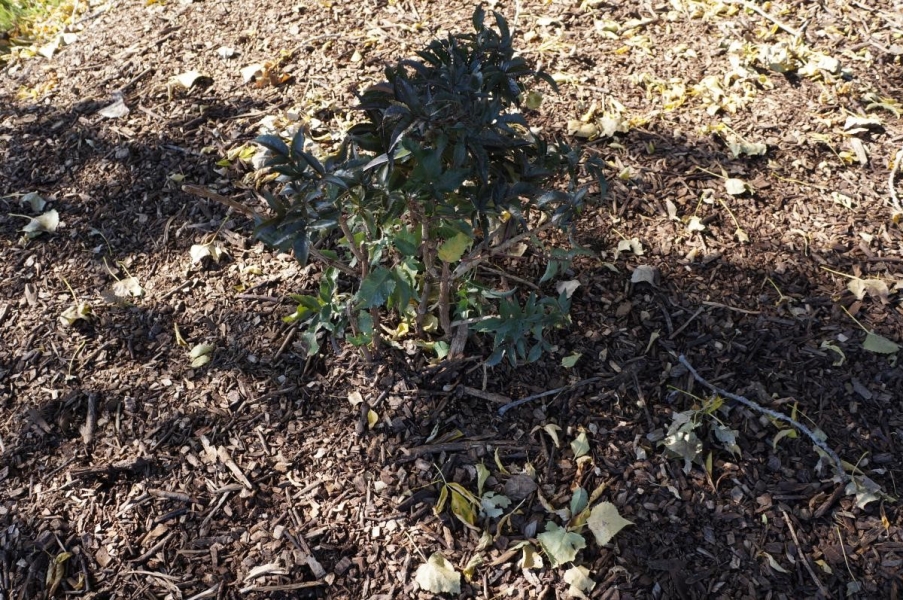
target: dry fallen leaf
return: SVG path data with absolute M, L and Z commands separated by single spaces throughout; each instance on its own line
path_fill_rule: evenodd
M 216 348 L 211 344 L 198 344 L 190 351 L 189 356 L 192 360 L 191 365 L 192 368 L 198 368 L 209 363 L 212 359 L 211 355 Z
M 20 202 L 23 204 L 27 203 L 35 213 L 43 210 L 47 203 L 45 199 L 36 192 L 30 192 L 25 194 L 21 197 Z
M 210 257 L 214 263 L 219 263 L 219 261 L 223 255 L 228 255 L 228 253 L 219 242 L 211 242 L 206 244 L 196 244 L 191 246 L 190 251 L 190 255 L 193 263 L 196 264 L 200 262 L 206 257 Z
M 460 582 L 461 574 L 455 570 L 453 565 L 449 562 L 439 553 L 434 553 L 429 558 L 427 562 L 419 566 L 414 579 L 422 589 L 435 594 L 447 593 L 452 594 L 460 594 L 461 590 Z
M 143 297 L 144 291 L 135 277 L 128 277 L 115 282 L 112 287 L 113 294 L 117 297 Z
M 185 88 L 189 89 L 195 85 L 201 85 L 208 82 L 212 82 L 212 78 L 197 71 L 194 70 L 182 73 L 173 77 L 172 81 Z
M 120 97 L 113 103 L 99 110 L 98 113 L 101 116 L 109 119 L 120 118 L 128 115 L 130 111 L 125 103 L 124 99 Z
M 687 224 L 687 229 L 692 232 L 700 232 L 705 231 L 706 227 L 698 216 L 691 216 Z
M 571 298 L 575 290 L 582 284 L 577 280 L 570 280 L 568 281 L 561 281 L 556 284 L 556 290 L 559 294 L 564 293 L 567 298 Z
M 621 517 L 615 505 L 609 502 L 602 502 L 593 508 L 587 521 L 587 525 L 593 533 L 597 543 L 601 546 L 606 544 L 624 527 L 633 523 Z
M 582 566 L 573 566 L 564 573 L 564 581 L 570 585 L 568 592 L 570 597 L 580 598 L 584 600 L 588 598 L 587 593 L 592 591 L 597 583 L 589 577 L 590 573 L 588 569 Z
M 639 265 L 633 272 L 631 276 L 631 283 L 635 284 L 640 283 L 647 283 L 653 286 L 657 286 L 660 281 L 660 272 L 655 267 L 648 265 Z
M 258 75 L 264 73 L 264 65 L 262 64 L 257 63 L 250 65 L 243 68 L 240 71 L 241 76 L 244 83 L 249 83 L 255 79 Z
M 24 226 L 22 230 L 28 238 L 35 238 L 45 232 L 51 233 L 55 232 L 58 227 L 60 222 L 58 213 L 54 208 L 38 216 L 31 219 L 29 223 Z
M 888 298 L 890 291 L 887 285 L 882 281 L 878 279 L 863 279 L 856 277 L 850 280 L 847 287 L 855 296 L 858 300 L 862 300 L 867 295 L 879 299 L 884 304 L 888 303 Z
M 882 336 L 872 332 L 868 332 L 862 346 L 865 350 L 876 353 L 883 354 L 894 354 L 899 351 L 900 346 L 894 342 Z
M 537 539 L 549 560 L 552 567 L 556 567 L 560 565 L 574 560 L 578 551 L 586 546 L 586 541 L 580 534 L 569 531 L 565 528 L 560 527 L 550 520 L 545 527 L 545 532 L 537 535 Z
M 85 302 L 81 302 L 69 307 L 59 317 L 60 322 L 65 326 L 71 326 L 78 320 L 90 321 L 93 315 L 90 305 Z
M 637 256 L 641 256 L 645 253 L 641 242 L 636 237 L 629 239 L 623 239 L 618 242 L 617 249 L 618 253 L 626 251 L 630 251 Z
M 753 191 L 751 186 L 743 180 L 735 178 L 729 178 L 725 180 L 725 188 L 728 194 L 736 196 L 745 194 L 745 193 Z

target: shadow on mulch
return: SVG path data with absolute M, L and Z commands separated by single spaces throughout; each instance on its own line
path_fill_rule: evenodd
M 515 398 L 591 377 L 615 377 L 620 366 L 642 357 L 646 366 L 614 392 L 595 385 L 517 409 L 502 419 L 489 407 L 456 394 L 404 416 L 398 432 L 368 434 L 396 460 L 401 446 L 421 443 L 435 425 L 460 429 L 465 436 L 522 429 L 521 434 L 550 420 L 597 430 L 600 470 L 585 481 L 615 478 L 613 496 L 636 526 L 622 533 L 622 549 L 587 549 L 585 559 L 593 570 L 627 569 L 634 590 L 665 589 L 670 597 L 707 597 L 722 590 L 751 590 L 751 595 L 810 588 L 785 578 L 769 589 L 772 573 L 758 570 L 760 552 L 785 553 L 786 531 L 764 526 L 754 546 L 742 547 L 759 514 L 792 508 L 811 519 L 810 500 L 833 492 L 811 469 L 817 460 L 805 441 L 772 443 L 775 431 L 757 415 L 736 409 L 726 420 L 740 431 L 740 458 L 718 451 L 714 468 L 723 475 L 714 483 L 698 468 L 685 475 L 674 461 L 652 461 L 661 449 L 643 436 L 667 428 L 671 413 L 691 407 L 693 398 L 670 393 L 675 389 L 693 392 L 693 381 L 676 366 L 676 356 L 684 352 L 709 380 L 789 413 L 794 405 L 828 434 L 828 440 L 851 464 L 864 452 L 898 466 L 903 460 L 890 425 L 900 416 L 892 401 L 903 393 L 901 372 L 850 343 L 859 333 L 838 307 L 856 304 L 848 295 L 836 299 L 816 276 L 824 263 L 848 273 L 863 261 L 847 248 L 823 252 L 776 238 L 767 221 L 779 207 L 754 197 L 738 201 L 737 216 L 760 220 L 744 227 L 753 240 L 739 251 L 746 263 L 714 249 L 737 225 L 723 212 L 700 218 L 707 230 L 691 240 L 654 197 L 674 184 L 686 189 L 676 192 L 678 216 L 696 215 L 706 191 L 723 185 L 715 174 L 721 168 L 788 204 L 799 192 L 778 189 L 764 160 L 733 160 L 711 140 L 692 141 L 652 131 L 630 133 L 621 142 L 632 149 L 656 144 L 654 155 L 632 157 L 649 172 L 651 183 L 615 181 L 601 208 L 624 220 L 623 235 L 630 238 L 631 220 L 659 220 L 664 232 L 645 257 L 609 256 L 616 271 L 583 261 L 572 269 L 583 285 L 574 300 L 574 328 L 553 334 L 562 354 L 580 352 L 585 358 L 570 372 L 550 360 L 519 371 L 501 367 L 490 373 L 489 389 Z M 209 512 L 209 499 L 188 503 L 144 492 L 136 500 L 132 486 L 167 488 L 169 471 L 203 448 L 200 436 L 221 447 L 256 429 L 262 438 L 321 410 L 337 412 L 350 433 L 358 416 L 342 404 L 351 381 L 369 380 L 371 394 L 378 366 L 352 365 L 347 356 L 318 358 L 311 372 L 292 344 L 280 358 L 262 363 L 288 335 L 276 318 L 291 307 L 275 303 L 276 310 L 237 310 L 229 289 L 207 288 L 199 281 L 181 289 L 186 275 L 174 272 L 172 295 L 150 295 L 136 307 L 105 309 L 101 320 L 80 333 L 86 354 L 107 344 L 98 355 L 78 364 L 77 377 L 56 400 L 26 399 L 32 410 L 0 457 L 10 481 L 32 471 L 25 468 L 42 461 L 45 481 L 64 467 L 103 503 L 133 503 L 136 511 L 128 536 L 146 539 L 164 522 L 191 553 L 215 544 L 196 532 Z M 264 106 L 248 105 L 212 107 L 199 122 L 169 123 L 162 131 L 183 127 L 178 136 L 102 136 L 81 118 L 100 107 L 87 103 L 65 111 L 33 106 L 36 119 L 11 135 L 11 155 L 38 151 L 29 160 L 43 169 L 6 171 L 9 192 L 67 190 L 53 201 L 68 227 L 11 252 L 18 271 L 37 255 L 49 263 L 75 260 L 65 277 L 75 290 L 94 290 L 104 262 L 131 255 L 152 269 L 186 250 L 189 242 L 167 234 L 196 224 L 198 232 L 215 232 L 223 207 L 207 207 L 175 190 L 169 177 L 177 172 L 200 185 L 220 180 L 211 157 L 186 146 L 191 126 L 206 126 Z M 4 549 L 15 587 L 37 595 L 50 553 L 81 546 L 74 515 L 7 515 L 3 524 L 17 523 L 19 537 Z M 24 372 L 65 371 L 69 363 L 61 353 L 32 353 L 31 343 L 53 338 L 53 326 L 42 325 L 36 338 L 3 358 L 5 405 L 23 404 L 19 392 L 39 393 Z M 104 425 L 93 442 L 148 461 L 120 470 L 107 458 L 99 467 L 80 434 L 91 394 Z M 517 457 L 534 457 L 547 482 L 568 482 L 573 467 L 542 436 L 527 435 Z M 173 333 L 178 322 L 186 339 L 213 339 L 218 347 L 211 367 L 191 372 Z M 252 496 L 236 504 L 236 520 L 281 509 L 280 489 Z M 588 221 L 580 231 L 581 242 L 598 250 L 611 249 L 619 239 Z M 645 260 L 655 264 L 661 278 L 659 285 L 629 284 L 630 267 Z M 470 457 L 452 453 L 436 459 L 447 476 L 465 480 Z M 315 397 L 301 393 L 306 382 L 329 373 L 324 359 L 339 372 Z M 810 539 L 833 540 L 830 518 L 806 522 Z M 112 565 L 135 568 L 150 558 L 141 547 L 113 559 Z M 459 370 L 451 387 L 482 387 L 483 372 Z M 8 298 L 22 298 L 28 279 L 11 277 L 0 286 Z M 892 589 L 893 575 L 860 570 L 875 581 L 874 594 Z M 421 380 L 408 359 L 399 355 L 392 363 L 402 378 Z M 877 322 L 890 306 L 859 305 L 854 313 Z M 240 553 L 247 527 L 217 533 Z M 845 370 L 835 367 L 836 356 L 818 344 L 826 339 L 843 346 Z M 673 259 L 676 237 L 696 247 L 694 257 Z M 104 568 L 86 547 L 79 558 L 84 573 Z M 722 576 L 735 559 L 743 564 L 738 583 L 728 584 Z M 308 279 L 273 282 L 278 291 L 299 292 Z M 32 484 L 4 492 L 8 500 L 39 493 Z M 115 382 L 90 381 L 94 372 L 121 369 Z M 271 486 L 279 471 L 261 469 L 253 483 Z M 521 277 L 539 277 L 539 264 L 516 265 Z M 893 467 L 874 478 L 887 489 L 894 489 Z M 468 532 L 445 514 L 440 523 L 458 536 Z M 835 563 L 830 588 L 845 586 L 843 570 Z M 38 298 L 51 314 L 67 301 Z M 326 554 L 336 560 L 356 552 L 338 546 Z M 545 513 L 531 506 L 519 526 Z M 0 230 L 10 240 L 18 235 L 10 220 Z M 227 569 L 215 572 L 234 591 Z M 709 171 L 686 174 L 696 164 Z M 244 223 L 230 226 L 247 234 Z M 896 508 L 886 507 L 896 523 Z

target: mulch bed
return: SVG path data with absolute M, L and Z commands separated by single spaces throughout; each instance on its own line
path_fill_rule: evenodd
M 479 461 L 493 472 L 488 484 L 501 492 L 510 474 L 533 472 L 544 499 L 565 507 L 573 487 L 607 485 L 603 496 L 633 523 L 602 548 L 590 543 L 577 559 L 597 582 L 592 598 L 898 598 L 902 583 L 903 515 L 895 501 L 903 478 L 903 374 L 894 357 L 864 350 L 865 328 L 895 342 L 903 338 L 901 229 L 891 220 L 889 167 L 903 144 L 903 124 L 889 99 L 901 98 L 901 17 L 887 2 L 769 3 L 772 21 L 735 3 L 683 1 L 646 5 L 533 1 L 491 3 L 515 25 L 518 49 L 561 80 L 561 91 L 528 117 L 550 134 L 568 136 L 568 121 L 624 113 L 627 132 L 576 142 L 607 161 L 610 192 L 582 221 L 577 239 L 599 255 L 576 262 L 573 328 L 554 333 L 557 352 L 528 367 L 481 369 L 486 344 L 473 340 L 463 361 L 430 366 L 423 356 L 392 350 L 371 365 L 350 348 L 334 347 L 308 359 L 294 329 L 279 319 L 295 310 L 289 295 L 315 289 L 319 270 L 255 243 L 246 217 L 180 189 L 192 183 L 253 205 L 254 170 L 239 158 L 216 164 L 270 123 L 298 114 L 324 149 L 354 120 L 354 91 L 380 79 L 383 66 L 410 55 L 439 32 L 467 30 L 473 5 L 465 2 L 279 2 L 273 1 L 92 4 L 73 29 L 78 38 L 48 57 L 9 59 L 0 78 L 0 512 L 0 598 L 13 600 L 70 595 L 95 598 L 428 598 L 413 580 L 424 557 L 438 551 L 460 570 L 478 552 L 484 557 L 461 597 L 557 598 L 567 595 L 561 569 L 521 570 L 511 549 L 548 516 L 532 494 L 487 549 L 447 511 L 434 515 L 440 476 L 474 489 Z M 658 444 L 676 413 L 698 406 L 707 394 L 677 360 L 682 353 L 707 380 L 826 432 L 828 445 L 888 494 L 862 507 L 835 481 L 805 437 L 776 439 L 779 429 L 764 416 L 732 403 L 718 417 L 738 432 L 739 455 L 706 439 L 712 472 L 695 463 L 688 472 Z M 826 81 L 752 68 L 731 101 L 689 88 L 711 75 L 723 82 L 739 44 L 793 42 L 789 28 L 809 47 L 839 60 L 848 73 Z M 23 240 L 20 194 L 38 192 L 63 220 L 56 233 Z M 189 248 L 215 238 L 229 254 L 221 262 L 192 262 Z M 121 304 L 109 299 L 114 282 L 135 276 L 146 294 Z M 884 281 L 889 294 L 858 297 L 846 287 L 853 277 Z M 94 316 L 66 328 L 58 320 L 74 299 L 90 304 Z M 591 442 L 592 466 L 578 465 L 567 443 L 583 430 Z M 768 144 L 766 156 L 733 155 L 725 139 Z M 192 368 L 188 350 L 200 342 L 215 346 L 210 364 Z M 744 179 L 755 191 L 739 196 L 725 193 L 724 177 Z M 543 266 L 524 261 L 506 267 L 524 278 L 539 278 Z M 499 415 L 500 402 L 561 389 Z M 656 269 L 656 285 L 630 282 L 640 264 Z M 191 70 L 206 76 L 187 90 L 171 78 Z M 121 97 L 130 112 L 114 119 L 98 114 Z M 256 82 L 245 82 L 239 70 L 257 62 L 266 68 Z M 551 423 L 562 427 L 560 449 L 541 427 Z M 619 241 L 635 238 L 643 252 L 615 250 Z M 844 128 L 850 114 L 881 120 Z M 570 370 L 560 360 L 576 352 L 582 357 Z

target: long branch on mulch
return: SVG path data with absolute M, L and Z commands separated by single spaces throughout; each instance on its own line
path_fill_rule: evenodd
M 616 387 L 626 380 L 632 377 L 642 369 L 646 363 L 644 359 L 634 361 L 623 369 L 621 373 L 609 379 L 604 379 L 600 377 L 593 377 L 550 390 L 531 395 L 508 403 L 498 409 L 499 416 L 503 416 L 507 411 L 532 401 L 578 388 L 593 383 L 599 383 L 605 387 L 612 388 Z
M 724 397 L 738 402 L 751 409 L 788 424 L 809 437 L 815 445 L 833 460 L 838 475 L 842 482 L 848 481 L 850 478 L 843 468 L 843 463 L 839 456 L 830 447 L 805 425 L 781 413 L 762 406 L 757 403 L 742 396 L 737 395 L 715 386 L 700 376 L 682 353 L 678 360 L 691 374 L 695 380 L 710 390 Z

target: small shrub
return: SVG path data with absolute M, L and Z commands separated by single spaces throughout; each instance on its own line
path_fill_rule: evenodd
M 380 331 L 415 332 L 421 343 L 444 356 L 456 327 L 469 327 L 492 336 L 491 366 L 507 357 L 511 365 L 536 360 L 549 346 L 544 333 L 568 322 L 569 299 L 564 295 L 538 297 L 539 285 L 525 299 L 514 290 L 496 290 L 499 270 L 488 264 L 522 242 L 531 244 L 549 265 L 539 284 L 543 284 L 565 270 L 580 248 L 548 248 L 538 234 L 553 227 L 568 230 L 585 205 L 589 188 L 577 182 L 585 172 L 595 176 L 604 189 L 598 165 L 563 143 L 550 144 L 530 129 L 519 107 L 528 82 L 542 80 L 555 87 L 548 74 L 533 71 L 514 51 L 506 20 L 495 12 L 495 29 L 484 24 L 484 11 L 478 7 L 473 14 L 474 32 L 433 41 L 412 60 L 403 60 L 385 70 L 386 81 L 361 92 L 359 106 L 366 119 L 351 128 L 337 153 L 320 160 L 307 150 L 305 137 L 300 129 L 289 144 L 277 136 L 261 136 L 256 141 L 271 152 L 265 166 L 279 175 L 280 193 L 264 195 L 276 215 L 258 224 L 255 235 L 275 248 L 293 250 L 298 261 L 319 260 L 326 268 L 317 296 L 297 296 L 298 310 L 288 320 L 307 322 L 306 337 L 311 354 L 318 350 L 317 334 L 323 330 L 363 348 L 380 347 Z M 558 176 L 567 176 L 566 190 L 550 189 L 545 185 Z

